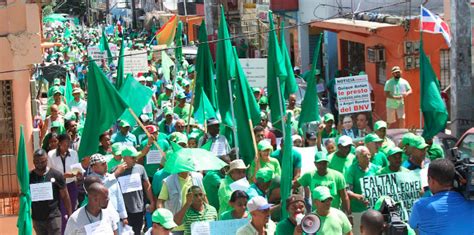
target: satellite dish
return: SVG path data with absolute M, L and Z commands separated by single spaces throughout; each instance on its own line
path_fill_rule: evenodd
M 321 224 L 320 218 L 317 215 L 313 214 L 309 214 L 305 216 L 304 216 L 302 220 L 301 221 L 302 230 L 306 233 L 309 234 L 313 234 L 319 231 Z

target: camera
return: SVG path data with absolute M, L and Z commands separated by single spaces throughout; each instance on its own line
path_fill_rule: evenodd
M 387 235 L 404 235 L 408 234 L 408 229 L 407 225 L 403 222 L 401 217 L 400 214 L 400 210 L 398 204 L 394 202 L 392 198 L 388 197 L 387 197 L 383 199 L 381 206 L 379 210 L 381 212 L 384 217 L 385 222 L 387 225 L 384 234 Z
M 460 152 L 457 147 L 450 149 L 451 151 L 451 159 L 450 159 L 453 163 L 455 167 L 455 180 L 454 184 L 455 190 L 463 195 L 466 200 L 474 200 L 474 158 L 469 156 L 461 156 Z

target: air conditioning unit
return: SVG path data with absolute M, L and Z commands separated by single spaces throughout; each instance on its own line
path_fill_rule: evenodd
M 368 62 L 374 63 L 385 62 L 386 58 L 385 57 L 385 48 L 381 47 L 368 47 L 367 50 L 367 54 Z

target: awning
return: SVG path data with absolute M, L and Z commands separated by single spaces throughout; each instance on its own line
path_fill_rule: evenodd
M 368 21 L 358 20 L 354 20 L 343 18 L 337 18 L 333 19 L 311 23 L 311 27 L 312 26 L 335 32 L 345 31 L 369 35 L 370 34 L 375 34 L 377 30 L 382 28 L 397 27 L 401 27 L 398 25 Z

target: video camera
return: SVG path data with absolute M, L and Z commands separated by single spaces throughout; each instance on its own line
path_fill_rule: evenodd
M 474 158 L 470 156 L 461 156 L 460 152 L 457 147 L 453 147 L 455 148 L 450 149 L 451 153 L 451 160 L 455 166 L 455 179 L 454 186 L 457 192 L 462 194 L 466 200 L 474 201 Z
M 385 222 L 387 225 L 384 234 L 389 235 L 404 235 L 408 234 L 408 229 L 407 225 L 403 222 L 401 217 L 400 214 L 400 210 L 398 204 L 394 202 L 392 198 L 388 197 L 384 199 L 383 200 L 381 206 L 379 210 L 382 214 L 384 217 Z

